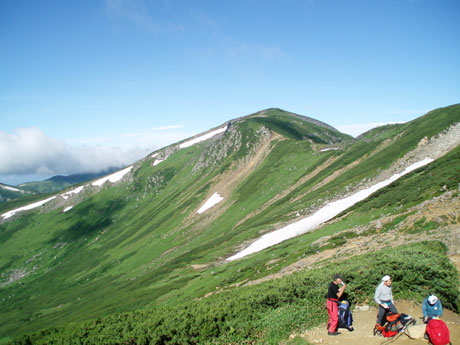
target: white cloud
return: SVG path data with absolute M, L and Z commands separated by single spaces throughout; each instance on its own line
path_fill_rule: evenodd
M 25 182 L 43 180 L 55 175 L 67 175 L 86 172 L 98 172 L 113 167 L 120 167 L 129 165 L 142 158 L 158 148 L 164 147 L 191 137 L 197 133 L 183 130 L 184 125 L 169 125 L 144 130 L 99 137 L 90 137 L 65 141 L 56 139 L 48 136 L 41 130 L 35 127 L 17 129 L 12 133 L 0 132 L 0 182 L 13 185 Z
M 122 147 L 125 151 L 135 146 L 141 147 L 146 153 L 153 151 L 158 148 L 164 147 L 171 144 L 185 139 L 196 134 L 193 132 L 177 130 L 185 127 L 181 125 L 177 125 L 173 126 L 170 126 L 154 128 L 143 130 L 130 132 L 126 132 L 104 137 L 88 137 L 70 140 L 68 142 L 74 145 L 86 145 L 95 146 L 93 145 L 116 147 Z
M 121 18 L 125 20 L 141 27 L 152 33 L 156 32 L 177 33 L 183 33 L 185 29 L 183 24 L 171 22 L 165 22 L 164 20 L 154 19 L 152 16 L 152 10 L 148 8 L 149 3 L 145 3 L 137 0 L 105 0 L 105 5 L 106 13 L 113 18 Z
M 98 172 L 111 167 L 119 167 L 128 165 L 146 155 L 146 151 L 137 147 L 123 150 L 117 147 L 101 146 L 72 146 L 63 141 L 49 137 L 37 127 L 16 129 L 12 134 L 0 131 L 0 174 L 5 175 L 1 178 L 8 180 L 7 175 L 44 175 L 71 174 L 85 172 Z
M 143 4 L 137 1 L 117 0 L 105 0 L 106 9 L 110 15 L 121 17 L 145 27 L 152 29 L 153 23 L 149 15 L 147 10 Z
M 216 34 L 218 33 L 219 25 L 219 21 L 213 18 L 202 12 L 198 12 L 200 13 L 196 13 L 193 17 L 197 21 L 198 27 L 205 31 L 215 35 Z

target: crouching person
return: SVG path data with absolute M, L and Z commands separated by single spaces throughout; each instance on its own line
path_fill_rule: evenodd
M 422 310 L 424 323 L 428 323 L 432 318 L 438 318 L 442 316 L 443 312 L 441 303 L 438 298 L 434 295 L 431 295 L 425 299 L 422 304 Z
M 341 332 L 337 332 L 338 320 L 338 308 L 337 303 L 340 298 L 343 294 L 346 287 L 346 285 L 343 281 L 341 275 L 335 274 L 333 279 L 329 286 L 328 290 L 327 299 L 327 308 L 329 316 L 328 325 L 328 335 L 337 335 Z

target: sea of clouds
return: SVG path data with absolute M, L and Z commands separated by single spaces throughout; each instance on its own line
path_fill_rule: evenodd
M 13 133 L 0 132 L 0 182 L 14 185 L 22 182 L 45 179 L 55 175 L 67 175 L 79 173 L 91 173 L 103 171 L 109 168 L 126 166 L 147 155 L 145 150 L 138 147 L 123 149 L 118 147 L 81 145 L 77 146 L 70 145 L 64 141 L 47 136 L 43 131 L 36 127 L 16 129 Z

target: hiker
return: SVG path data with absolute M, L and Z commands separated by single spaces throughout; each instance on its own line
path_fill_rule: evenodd
M 337 335 L 342 333 L 337 332 L 338 320 L 338 307 L 337 303 L 340 298 L 343 294 L 343 293 L 347 285 L 343 282 L 342 275 L 336 274 L 333 279 L 329 286 L 328 290 L 327 299 L 327 308 L 329 316 L 328 325 L 328 335 Z M 341 287 L 338 286 L 341 285 Z
M 374 300 L 379 306 L 379 312 L 377 318 L 377 325 L 382 327 L 385 322 L 385 316 L 388 311 L 395 313 L 399 313 L 396 308 L 393 303 L 394 303 L 392 291 L 392 281 L 390 275 L 385 275 L 382 279 L 382 281 L 376 289 L 374 296 Z
M 441 316 L 443 314 L 441 302 L 439 300 L 435 295 L 432 294 L 424 300 L 422 304 L 422 310 L 424 323 L 428 323 L 432 318 L 437 318 Z

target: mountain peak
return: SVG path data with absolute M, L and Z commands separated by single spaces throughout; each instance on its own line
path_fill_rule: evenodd
M 269 117 L 274 116 L 286 116 L 286 115 L 294 117 L 299 119 L 319 126 L 325 128 L 330 129 L 328 130 L 338 131 L 337 129 L 319 120 L 303 115 L 302 115 L 292 112 L 279 108 L 268 108 L 263 110 L 262 110 L 252 114 L 248 115 L 248 117 L 267 116 Z
M 248 282 L 255 282 L 295 267 L 306 268 L 318 261 L 318 255 L 340 253 L 340 258 L 356 255 L 364 250 L 374 251 L 373 243 L 384 249 L 394 243 L 393 238 L 428 240 L 443 238 L 454 253 L 458 226 L 458 167 L 460 163 L 460 106 L 438 110 L 424 117 L 400 126 L 384 128 L 376 134 L 355 140 L 313 119 L 277 108 L 271 108 L 227 122 L 233 126 L 221 125 L 191 138 L 159 150 L 120 172 L 103 178 L 44 199 L 27 199 L 28 203 L 3 206 L 4 220 L 0 219 L 0 285 L 1 317 L 9 322 L 0 323 L 0 340 L 51 327 L 51 332 L 61 329 L 66 336 L 74 331 L 76 342 L 85 342 L 88 329 L 93 329 L 98 340 L 100 328 L 84 324 L 66 327 L 72 321 L 95 319 L 109 314 L 108 319 L 99 319 L 105 330 L 119 329 L 118 324 L 112 328 L 112 321 L 133 322 L 143 328 L 132 337 L 143 337 L 159 323 L 136 308 L 152 305 L 153 315 L 176 331 L 176 316 L 188 322 L 190 310 L 207 311 L 196 303 L 214 295 L 227 303 L 233 296 L 242 295 L 241 311 L 249 299 L 246 290 L 230 291 Z M 130 312 L 140 319 L 126 317 L 110 316 L 115 312 Z M 187 306 L 182 315 L 170 306 Z M 199 344 L 222 340 L 203 338 Z M 265 286 L 254 292 L 272 291 Z M 428 276 L 420 278 L 423 284 L 430 281 Z M 327 283 L 330 273 L 324 274 L 323 282 Z

